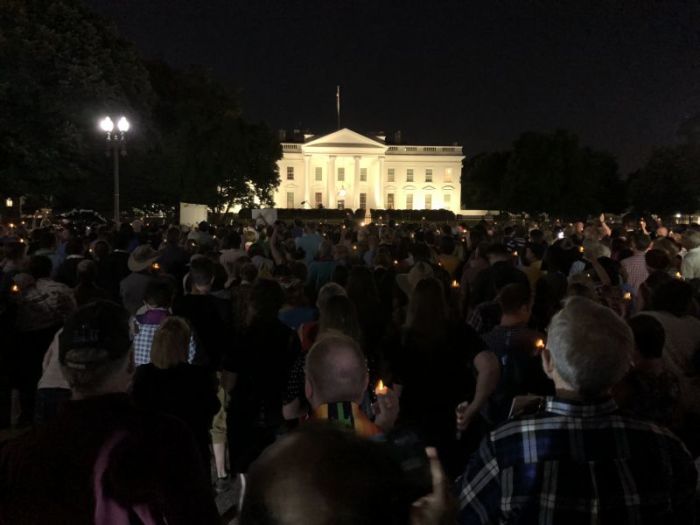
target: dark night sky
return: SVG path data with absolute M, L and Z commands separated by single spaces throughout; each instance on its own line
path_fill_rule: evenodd
M 276 128 L 302 127 L 317 132 L 335 128 L 335 84 L 342 85 L 343 125 L 360 131 L 400 129 L 414 143 L 461 142 L 467 155 L 507 147 L 521 131 L 566 128 L 579 134 L 584 144 L 616 153 L 625 172 L 639 166 L 654 145 L 673 143 L 678 125 L 686 116 L 700 111 L 700 2 L 546 1 L 375 1 L 207 0 L 87 0 L 98 12 L 114 20 L 122 35 L 133 41 L 147 58 L 161 58 L 175 66 L 201 64 L 210 67 L 218 76 L 240 89 L 245 115 Z

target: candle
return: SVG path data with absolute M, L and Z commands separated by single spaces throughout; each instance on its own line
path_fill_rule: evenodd
M 543 350 L 545 348 L 545 344 L 544 340 L 540 338 L 541 339 L 537 339 L 535 343 L 535 348 L 539 351 Z
M 676 272 L 675 277 L 678 279 L 682 279 L 682 275 L 681 272 Z
M 517 251 L 513 251 L 513 257 L 518 257 L 518 251 L 516 250 Z
M 160 270 L 160 266 L 158 262 L 154 262 L 152 265 L 152 269 L 156 271 L 159 270 Z
M 580 246 L 579 248 L 579 252 L 583 254 L 585 250 L 583 246 Z
M 388 389 L 384 384 L 382 380 L 380 379 L 375 389 L 375 394 L 379 396 L 382 395 L 387 395 Z
M 399 263 L 399 261 L 398 260 L 394 260 L 394 265 L 398 265 Z
M 453 280 L 451 286 L 453 288 L 459 288 L 460 286 L 459 282 L 457 280 Z
M 357 251 L 355 250 L 357 250 L 357 245 L 353 245 L 353 250 Z
M 17 294 L 20 293 L 20 288 L 17 284 L 13 284 L 11 287 L 11 291 L 13 294 Z
M 623 299 L 626 301 L 631 301 L 632 299 L 632 294 L 629 292 L 625 292 L 623 295 Z

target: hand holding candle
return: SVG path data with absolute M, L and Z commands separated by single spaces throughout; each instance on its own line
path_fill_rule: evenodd
M 384 385 L 383 381 L 380 379 L 374 391 L 377 396 L 383 396 L 387 395 L 388 391 L 388 387 Z
M 18 284 L 13 284 L 10 289 L 11 293 L 14 294 L 19 294 L 21 290 Z

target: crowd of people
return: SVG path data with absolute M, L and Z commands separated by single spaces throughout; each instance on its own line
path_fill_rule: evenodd
M 20 224 L 0 229 L 0 437 L 0 523 L 221 523 L 214 495 L 234 491 L 240 524 L 311 524 L 576 523 L 695 523 L 697 474 L 695 460 L 700 454 L 700 226 L 651 224 L 628 215 L 615 224 L 602 216 L 576 222 L 443 224 L 260 222 L 215 227 L 204 222 L 192 229 L 136 221 L 117 225 L 44 225 L 31 230 Z

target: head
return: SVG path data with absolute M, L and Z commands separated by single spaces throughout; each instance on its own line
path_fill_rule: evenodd
M 641 314 L 629 319 L 628 323 L 633 333 L 636 351 L 636 360 L 646 360 L 661 359 L 665 342 L 665 332 L 662 324 L 655 318 L 649 315 Z
M 201 221 L 198 225 L 198 230 L 201 232 L 208 232 L 209 230 L 209 224 L 205 221 Z
M 242 241 L 240 234 L 234 231 L 224 237 L 223 242 L 223 249 L 240 249 Z
M 441 255 L 442 254 L 448 255 L 452 255 L 455 249 L 455 242 L 453 237 L 445 235 L 446 236 L 441 237 L 439 247 Z
M 636 251 L 645 252 L 648 250 L 651 244 L 651 238 L 646 234 L 639 232 L 635 232 L 630 238 L 632 246 Z
M 502 315 L 502 323 L 513 324 L 526 323 L 529 321 L 531 313 L 532 295 L 530 287 L 523 284 L 509 284 L 502 288 L 497 297 L 497 301 L 500 307 Z
M 678 317 L 684 316 L 690 313 L 693 301 L 693 291 L 692 286 L 688 283 L 679 279 L 669 278 L 652 291 L 651 298 L 651 306 L 653 310 L 668 312 Z
M 215 265 L 213 261 L 207 257 L 198 256 L 191 259 L 189 276 L 193 294 L 194 293 L 201 294 L 207 294 L 211 289 L 215 276 Z
M 284 302 L 284 293 L 280 285 L 274 280 L 261 278 L 257 280 L 251 289 L 249 300 L 249 319 L 276 319 L 280 309 Z
M 695 230 L 687 230 L 682 236 L 682 244 L 687 250 L 691 250 L 700 247 L 700 232 Z
M 665 251 L 655 248 L 645 252 L 645 262 L 650 273 L 656 271 L 667 271 L 671 265 L 671 261 Z
M 166 242 L 169 244 L 178 244 L 180 239 L 181 233 L 180 229 L 174 226 L 168 228 L 166 235 Z
M 306 380 L 305 393 L 313 409 L 326 403 L 343 402 L 361 403 L 368 384 L 369 379 L 366 359 L 357 341 L 351 337 L 338 333 L 330 333 L 323 336 L 316 342 L 306 356 L 305 373 Z
M 360 328 L 356 309 L 353 303 L 347 296 L 342 295 L 338 295 L 329 298 L 324 303 L 324 307 L 320 310 L 319 317 L 319 335 L 332 330 L 344 334 L 357 340 L 360 340 Z
M 249 261 L 242 265 L 240 271 L 240 275 L 242 282 L 245 282 L 251 284 L 255 282 L 258 276 L 258 268 L 251 262 Z
M 409 510 L 411 503 L 406 495 L 401 470 L 390 458 L 383 444 L 364 439 L 328 423 L 309 421 L 265 450 L 249 471 L 247 489 L 240 517 L 240 525 L 330 525 L 395 525 L 409 523 Z
M 343 296 L 347 297 L 347 293 L 345 289 L 338 284 L 333 282 L 329 282 L 321 287 L 319 291 L 317 296 L 316 305 L 319 311 L 325 309 L 326 304 L 329 299 L 336 296 Z
M 71 388 L 74 398 L 81 398 L 117 392 L 126 392 L 131 380 L 134 368 L 129 325 L 129 313 L 118 304 L 101 300 L 87 304 L 79 309 L 66 320 L 63 330 L 59 336 L 59 360 L 63 374 Z
M 97 266 L 95 262 L 91 260 L 82 260 L 77 267 L 77 271 L 78 283 L 87 285 L 90 284 L 94 284 L 97 277 Z
M 172 280 L 166 277 L 158 277 L 150 280 L 147 285 L 144 296 L 144 303 L 151 308 L 171 308 L 175 293 L 175 288 Z
M 151 348 L 151 361 L 157 368 L 162 369 L 172 368 L 181 363 L 187 362 L 191 333 L 190 327 L 185 319 L 178 317 L 172 316 L 165 319 L 155 333 Z
M 406 326 L 410 329 L 417 332 L 432 331 L 440 331 L 443 329 L 448 317 L 448 310 L 443 287 L 440 281 L 432 276 L 419 281 L 415 287 L 409 301 L 406 317 Z
M 553 380 L 558 391 L 565 391 L 584 399 L 595 399 L 608 395 L 612 387 L 617 384 L 628 371 L 631 361 L 634 344 L 632 332 L 625 322 L 612 310 L 582 297 L 572 297 L 567 300 L 562 310 L 554 316 L 549 326 L 547 348 L 542 352 L 543 367 L 546 374 Z
M 512 262 L 513 256 L 512 252 L 503 244 L 492 244 L 486 251 L 486 258 L 491 266 L 498 262 Z

